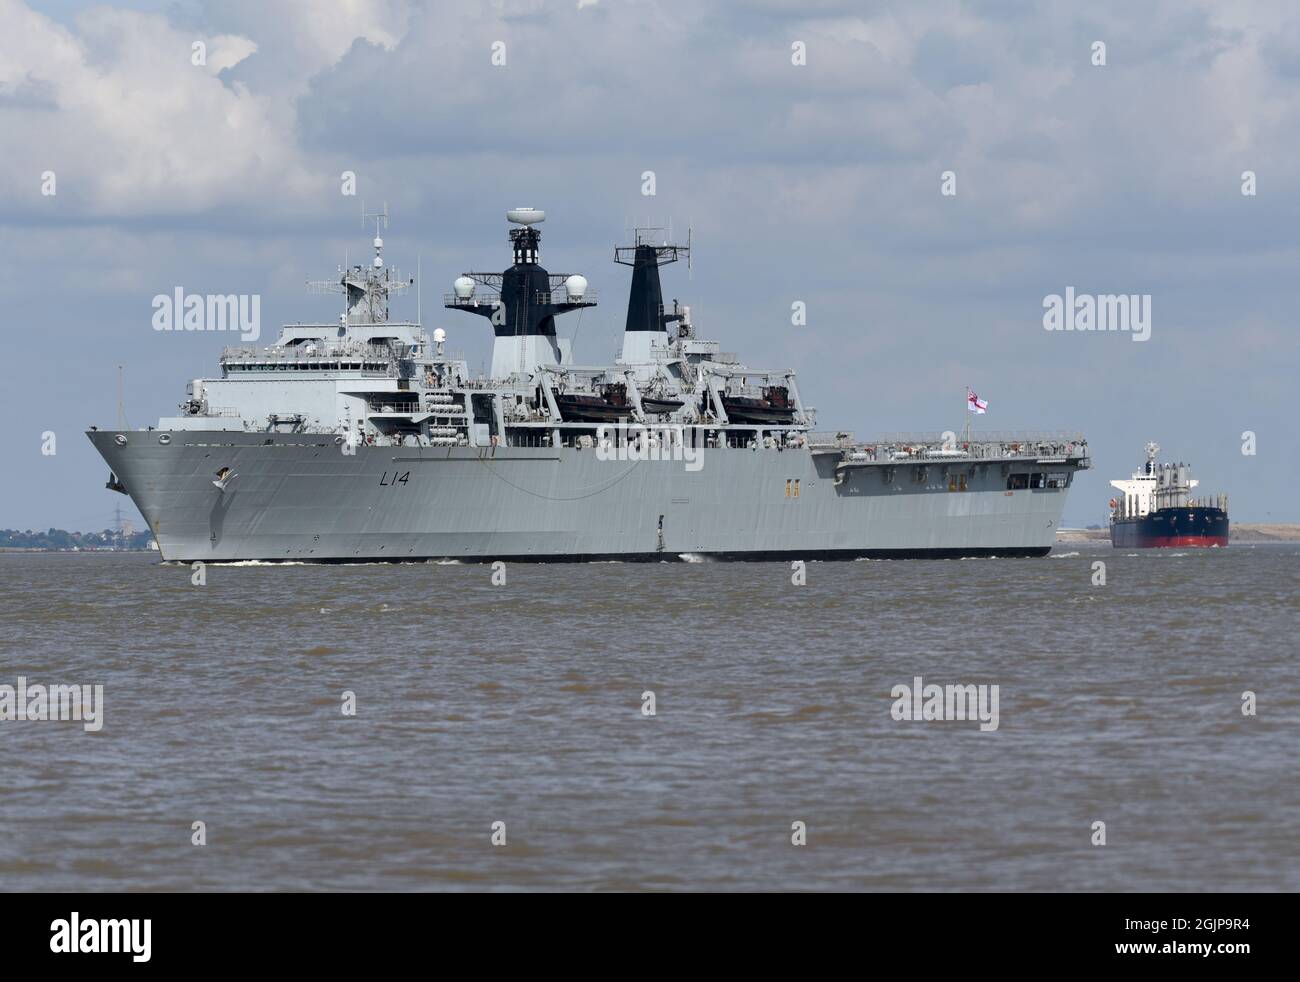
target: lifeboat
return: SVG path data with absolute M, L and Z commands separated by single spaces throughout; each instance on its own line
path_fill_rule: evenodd
M 632 416 L 631 407 L 627 399 L 626 385 L 620 384 L 611 384 L 596 393 L 557 393 L 556 401 L 562 417 L 566 421 L 588 421 L 599 422 L 614 421 Z
M 641 406 L 646 414 L 670 414 L 680 409 L 685 404 L 682 399 L 666 395 L 649 394 L 641 397 Z
M 763 389 L 763 398 L 733 396 L 724 394 L 722 400 L 728 419 L 734 423 L 769 424 L 783 425 L 793 423 L 795 408 L 790 402 L 788 388 L 784 386 L 770 386 Z

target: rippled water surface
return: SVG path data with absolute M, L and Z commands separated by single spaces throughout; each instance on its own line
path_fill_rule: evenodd
M 76 722 L 0 721 L 0 888 L 8 890 L 531 889 L 1300 890 L 1300 783 L 1297 779 L 1300 547 L 1246 545 L 1211 551 L 1128 553 L 1074 546 L 1043 560 L 809 563 L 806 586 L 792 586 L 789 564 L 510 565 L 503 587 L 480 565 L 215 566 L 196 587 L 189 571 L 143 555 L 0 555 L 0 684 L 103 683 L 106 722 L 96 734 Z M 974 722 L 894 721 L 890 689 L 917 676 L 928 682 L 999 684 L 1000 728 L 982 733 Z M 807 846 L 790 844 L 794 821 L 807 823 Z M 1242 716 L 1244 691 L 1257 693 L 1258 716 Z M 193 822 L 206 822 L 207 845 L 191 846 Z M 1106 561 L 1106 586 L 1092 586 L 1094 561 Z M 356 717 L 342 715 L 343 691 L 356 693 Z M 1106 822 L 1106 846 L 1091 844 L 1095 821 Z M 496 821 L 506 823 L 506 846 L 490 842 Z M 641 714 L 645 691 L 654 692 L 657 715 Z

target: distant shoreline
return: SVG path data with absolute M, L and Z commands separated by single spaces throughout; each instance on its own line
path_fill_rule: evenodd
M 0 554 L 24 554 L 37 553 L 48 554 L 52 553 L 75 554 L 99 554 L 122 553 L 136 554 L 143 553 L 158 553 L 157 549 L 145 548 L 84 548 L 80 549 L 43 547 L 0 547 Z
M 33 552 L 127 552 L 156 551 L 152 533 L 146 530 L 137 532 L 130 521 L 123 521 L 120 528 L 106 528 L 100 531 L 83 532 L 54 528 L 43 530 L 0 529 L 0 552 L 8 553 Z

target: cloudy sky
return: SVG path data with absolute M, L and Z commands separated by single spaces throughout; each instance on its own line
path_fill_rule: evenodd
M 183 399 L 186 379 L 214 374 L 223 334 L 157 334 L 149 324 L 156 293 L 260 293 L 265 334 L 284 321 L 333 318 L 336 299 L 305 294 L 303 283 L 366 251 L 360 204 L 389 206 L 388 259 L 410 271 L 422 257 L 426 327 L 443 326 L 475 367 L 490 354 L 490 326 L 432 303 L 462 269 L 502 269 L 510 262 L 503 211 L 519 204 L 546 208 L 541 260 L 553 271 L 583 271 L 602 295 L 600 308 L 565 320 L 583 362 L 604 360 L 619 343 L 629 271 L 609 259 L 633 223 L 693 227 L 695 270 L 666 269 L 665 294 L 693 304 L 698 329 L 755 365 L 793 367 L 822 427 L 872 434 L 960 428 L 967 383 L 991 404 L 978 429 L 1082 429 L 1096 461 L 1071 492 L 1067 524 L 1103 522 L 1110 479 L 1128 476 L 1151 438 L 1195 468 L 1205 490 L 1230 492 L 1237 521 L 1300 521 L 1296 314 L 1300 267 L 1300 16 L 1293 2 L 1166 0 L 1076 3 L 763 0 L 732 4 L 643 0 L 447 0 L 229 0 L 93 4 L 0 0 L 0 282 L 4 295 L 3 402 L 10 467 L 0 503 L 0 527 L 101 529 L 124 499 L 102 488 L 107 471 L 81 432 L 117 420 L 117 365 L 125 366 L 125 412 L 132 427 L 154 423 Z M 1044 331 L 1043 298 L 1070 288 L 1081 294 L 1151 295 L 1151 336 Z M 357 173 L 357 197 L 340 194 L 340 174 Z M 807 304 L 807 325 L 791 324 L 793 302 Z M 41 454 L 43 432 L 56 433 L 57 453 Z M 1257 454 L 1242 454 L 1243 432 L 1256 434 Z M 944 171 L 955 173 L 955 195 L 941 194 Z M 655 195 L 643 195 L 643 172 L 655 172 Z M 1255 195 L 1242 194 L 1244 171 L 1255 173 Z

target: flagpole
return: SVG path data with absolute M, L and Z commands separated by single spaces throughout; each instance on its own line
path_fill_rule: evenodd
M 971 417 L 970 395 L 972 390 L 967 384 L 966 391 L 966 396 L 964 408 L 965 416 L 965 441 L 969 446 L 970 440 Z

